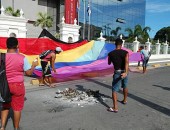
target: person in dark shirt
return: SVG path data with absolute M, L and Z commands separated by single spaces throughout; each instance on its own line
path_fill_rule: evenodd
M 116 49 L 112 51 L 108 54 L 108 64 L 110 65 L 112 63 L 114 67 L 114 72 L 113 76 L 112 89 L 113 107 L 108 108 L 108 111 L 114 112 L 118 112 L 117 97 L 117 93 L 121 87 L 123 88 L 123 92 L 124 98 L 121 102 L 122 104 L 126 104 L 127 102 L 127 98 L 128 90 L 127 86 L 128 80 L 128 76 L 129 60 L 129 55 L 127 51 L 121 49 L 123 41 L 119 38 L 115 40 Z

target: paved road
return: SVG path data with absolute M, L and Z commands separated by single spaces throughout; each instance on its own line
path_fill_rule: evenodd
M 124 105 L 119 103 L 119 113 L 111 113 L 106 110 L 108 106 L 112 106 L 111 93 L 111 86 L 112 76 L 99 77 L 90 79 L 73 81 L 61 83 L 57 83 L 58 87 L 51 89 L 47 87 L 40 87 L 42 88 L 36 86 L 32 87 L 27 84 L 27 89 L 25 107 L 23 113 L 21 122 L 21 126 L 23 130 L 125 130 L 169 130 L 170 128 L 170 67 L 163 67 L 155 69 L 151 69 L 145 74 L 140 73 L 136 72 L 130 72 L 129 77 L 129 89 L 128 104 Z M 84 106 L 73 105 L 66 101 L 60 101 L 55 98 L 55 92 L 59 89 L 69 88 L 84 89 L 100 90 L 100 91 L 104 96 L 106 100 L 96 103 L 92 105 L 82 105 Z M 7 126 L 7 130 L 12 130 L 12 123 L 10 118 Z M 119 100 L 123 99 L 122 98 L 121 90 L 118 96 Z M 29 78 L 26 78 L 26 81 L 29 81 Z

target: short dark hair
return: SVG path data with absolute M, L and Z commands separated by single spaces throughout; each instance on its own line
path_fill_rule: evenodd
M 15 37 L 16 39 L 16 34 L 12 32 L 11 34 L 10 32 L 10 37 Z
M 115 40 L 115 45 L 117 46 L 118 45 L 122 45 L 123 41 L 122 39 L 118 38 Z
M 144 49 L 144 46 L 141 46 L 141 49 Z
M 18 43 L 18 42 L 17 38 L 13 37 L 9 37 L 6 42 L 7 49 L 17 49 Z

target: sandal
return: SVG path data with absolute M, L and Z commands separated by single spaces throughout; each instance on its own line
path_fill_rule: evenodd
M 127 101 L 124 102 L 123 100 L 119 102 L 125 105 L 127 104 Z
M 119 111 L 115 109 L 114 109 L 110 107 L 110 108 L 107 109 L 107 111 L 117 113 Z

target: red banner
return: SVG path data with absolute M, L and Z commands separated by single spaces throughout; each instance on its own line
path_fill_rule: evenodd
M 77 10 L 76 12 L 77 4 L 77 0 L 65 0 L 65 23 L 70 24 L 74 24 L 74 19 L 77 18 Z
M 55 48 L 59 46 L 60 47 L 65 51 L 68 50 L 76 48 L 83 45 L 87 43 L 88 41 L 85 40 L 78 43 L 70 44 L 65 44 L 58 42 L 52 40 L 48 38 L 39 38 L 41 39 L 33 38 L 18 38 L 19 46 L 19 52 L 27 55 L 38 55 L 42 52 L 46 50 L 55 50 Z M 0 49 L 6 49 L 6 42 L 7 38 L 5 37 L 0 37 Z

